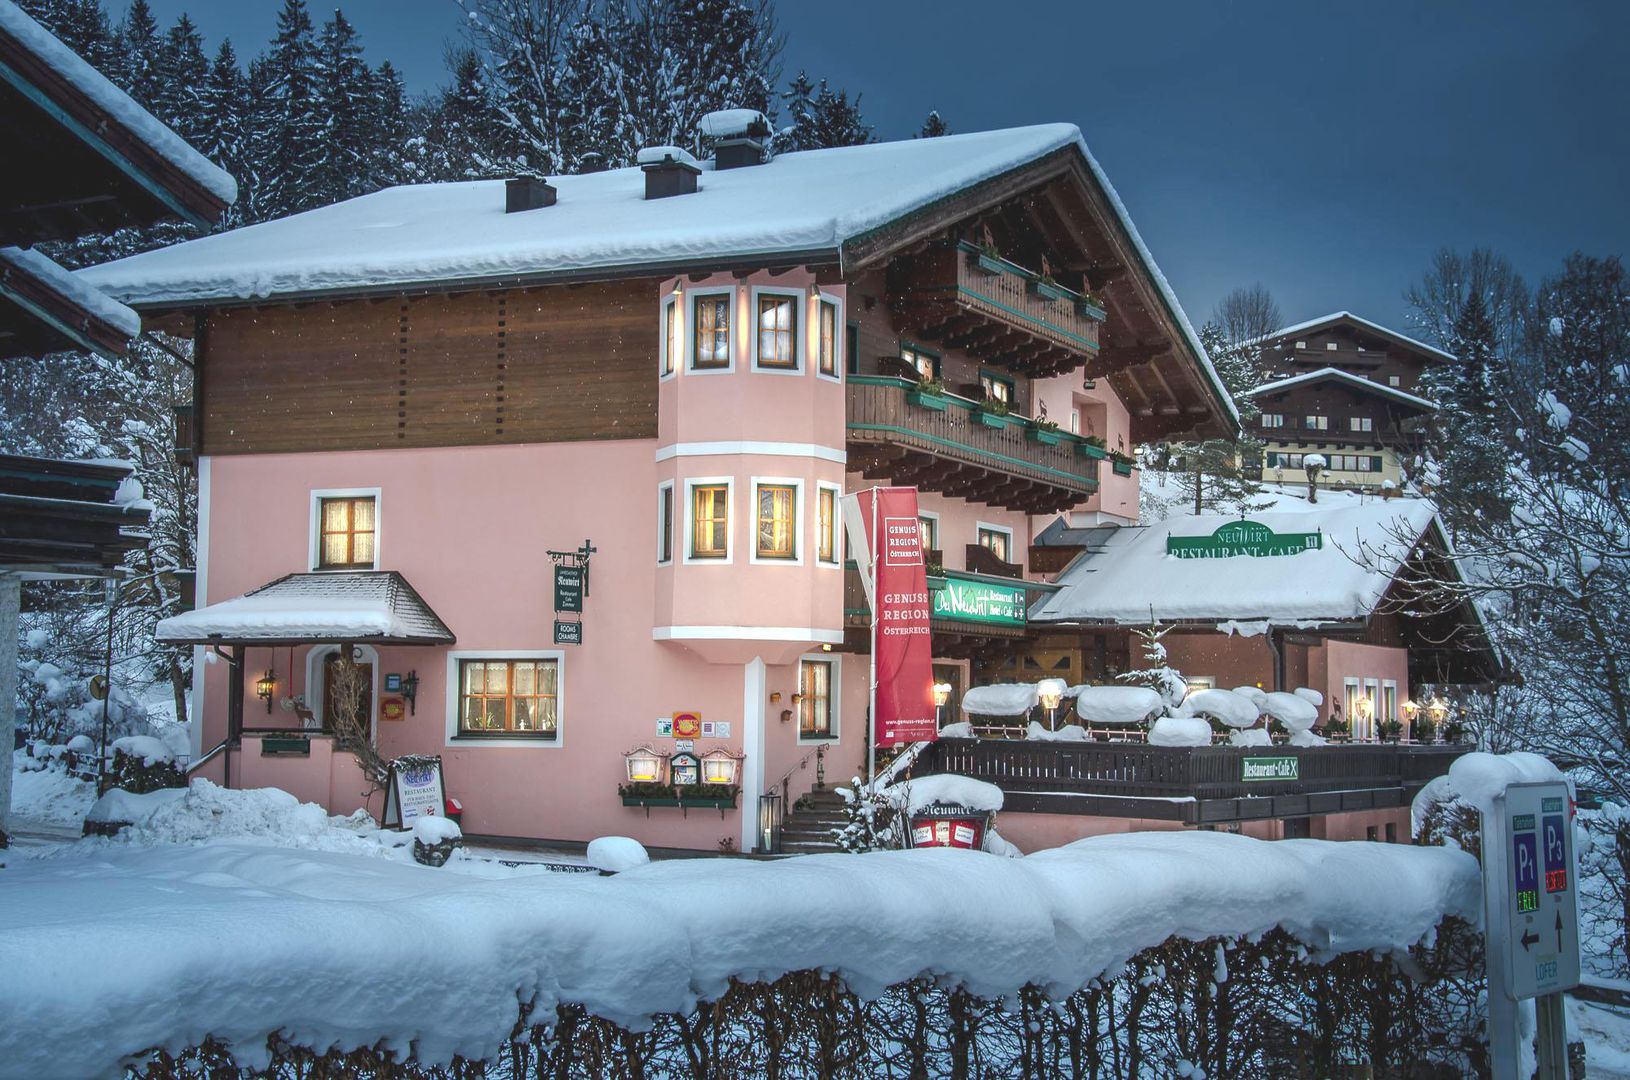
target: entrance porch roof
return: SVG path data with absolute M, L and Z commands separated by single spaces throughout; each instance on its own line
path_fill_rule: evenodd
M 289 574 L 240 596 L 160 621 L 154 634 L 159 642 L 174 645 L 221 645 L 286 646 L 337 643 L 397 645 L 455 645 L 455 635 L 398 571 L 340 571 Z

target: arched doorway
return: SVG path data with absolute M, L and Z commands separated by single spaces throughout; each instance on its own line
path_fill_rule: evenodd
M 312 648 L 307 654 L 305 668 L 306 703 L 312 714 L 311 727 L 318 730 L 331 731 L 330 719 L 332 712 L 332 671 L 339 658 L 338 646 L 326 645 Z M 368 716 L 369 741 L 377 741 L 377 705 L 380 695 L 380 667 L 376 650 L 368 645 L 353 646 L 353 657 L 363 672 L 367 688 L 365 692 L 364 709 Z

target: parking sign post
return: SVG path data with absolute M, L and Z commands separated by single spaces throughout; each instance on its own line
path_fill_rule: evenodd
M 1493 813 L 1483 815 L 1484 880 L 1490 1059 L 1494 1080 L 1517 1080 L 1519 1044 L 1516 1010 L 1518 1001 L 1536 998 L 1538 1078 L 1562 1080 L 1567 1076 L 1560 994 L 1578 984 L 1580 971 L 1575 871 L 1572 832 L 1573 807 L 1567 784 L 1559 782 L 1512 784 L 1495 801 Z

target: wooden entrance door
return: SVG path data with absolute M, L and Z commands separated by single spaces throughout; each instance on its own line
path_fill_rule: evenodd
M 322 730 L 332 732 L 335 713 L 335 675 L 341 659 L 337 652 L 324 657 L 323 680 L 323 699 Z M 359 661 L 356 665 L 362 683 L 359 713 L 365 736 L 372 731 L 372 699 L 373 663 Z

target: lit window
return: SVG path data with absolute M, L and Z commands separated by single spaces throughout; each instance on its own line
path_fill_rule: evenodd
M 728 553 L 728 485 L 708 484 L 692 487 L 692 516 L 691 557 L 697 559 L 724 559 Z
M 767 559 L 797 559 L 796 489 L 793 485 L 776 484 L 762 484 L 757 486 L 757 557 Z
M 902 345 L 900 352 L 900 357 L 913 367 L 921 379 L 931 379 L 936 377 L 938 369 L 938 357 L 930 353 L 924 352 L 913 347 Z
M 682 313 L 679 303 L 670 299 L 664 306 L 664 336 L 661 375 L 665 376 L 674 374 L 682 339 Z
M 659 512 L 658 563 L 667 563 L 672 560 L 674 527 L 674 489 L 672 484 L 664 484 L 659 489 Z
M 837 304 L 828 300 L 821 300 L 819 310 L 819 348 L 818 369 L 820 374 L 836 377 L 838 368 L 837 349 L 838 332 L 837 325 Z
M 1299 350 L 1303 350 L 1307 348 L 1306 342 L 1302 340 L 1295 341 L 1295 348 Z
M 802 660 L 800 666 L 799 735 L 804 738 L 831 738 L 834 734 L 831 690 L 834 662 L 827 660 Z
M 789 295 L 764 294 L 759 296 L 757 303 L 758 327 L 758 353 L 757 362 L 760 367 L 793 370 L 798 369 L 797 344 L 797 298 Z
M 938 519 L 931 516 L 919 516 L 919 526 L 920 544 L 924 551 L 938 550 Z
M 375 498 L 369 497 L 325 498 L 320 500 L 319 568 L 343 569 L 350 568 L 372 568 L 375 561 Z
M 460 660 L 461 700 L 459 730 L 464 735 L 521 735 L 545 739 L 555 739 L 558 729 L 558 660 Z
M 1333 341 L 1329 341 L 1326 346 L 1328 351 L 1336 351 L 1338 348 L 1338 344 Z
M 696 370 L 724 369 L 730 366 L 730 295 L 697 295 L 693 301 L 694 352 L 691 367 Z
M 1397 388 L 1401 386 L 1401 378 L 1397 375 L 1392 375 L 1388 377 L 1389 386 Z
M 818 490 L 818 560 L 823 563 L 836 564 L 838 560 L 837 535 L 837 510 L 838 490 L 832 487 L 820 486 Z
M 978 529 L 977 538 L 979 545 L 984 547 L 999 559 L 1005 562 L 1010 562 L 1011 540 L 1011 531 L 980 526 Z
M 980 376 L 980 383 L 985 399 L 1011 404 L 1014 399 L 1014 385 L 1012 381 L 1003 377 L 982 370 Z
M 1373 418 L 1366 416 L 1362 417 L 1354 416 L 1349 418 L 1351 432 L 1373 432 Z

